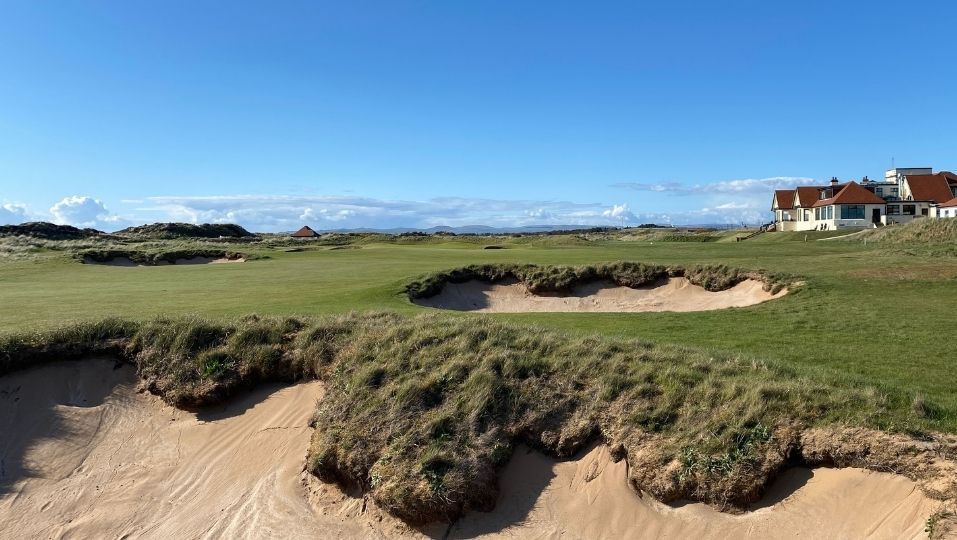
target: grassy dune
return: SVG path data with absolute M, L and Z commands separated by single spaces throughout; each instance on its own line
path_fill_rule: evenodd
M 570 456 L 591 442 L 604 441 L 641 473 L 631 476 L 637 487 L 665 501 L 688 497 L 722 506 L 742 504 L 755 500 L 771 477 L 788 464 L 801 460 L 800 433 L 808 427 L 838 425 L 863 426 L 919 434 L 935 427 L 940 408 L 928 398 L 916 399 L 895 389 L 807 374 L 782 365 L 684 347 L 657 345 L 645 341 L 576 336 L 495 322 L 437 315 L 409 317 L 391 313 L 370 313 L 311 319 L 245 317 L 230 323 L 193 318 L 136 322 L 114 319 L 65 327 L 55 331 L 8 336 L 0 342 L 0 374 L 53 360 L 109 353 L 134 364 L 147 387 L 175 406 L 191 408 L 217 403 L 240 390 L 268 380 L 288 382 L 317 377 L 327 382 L 327 396 L 318 404 L 307 468 L 322 479 L 342 482 L 368 492 L 383 508 L 412 523 L 451 519 L 470 509 L 490 510 L 497 497 L 497 472 L 520 442 L 557 456 Z M 867 465 L 880 468 L 888 465 L 879 461 Z
M 867 241 L 876 243 L 901 252 L 916 255 L 938 256 L 949 257 L 957 256 L 957 219 L 922 219 L 903 226 L 894 226 L 871 230 L 867 230 L 841 240 L 861 242 Z

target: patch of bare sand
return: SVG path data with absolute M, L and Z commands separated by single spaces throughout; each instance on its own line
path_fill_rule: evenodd
M 941 503 L 925 496 L 913 482 L 901 476 L 858 469 L 791 469 L 772 485 L 762 507 L 742 515 L 729 515 L 702 504 L 689 504 L 675 508 L 639 495 L 627 483 L 627 466 L 624 461 L 613 463 L 606 447 L 598 446 L 578 460 L 558 462 L 539 453 L 520 447 L 501 477 L 501 493 L 496 510 L 491 513 L 470 513 L 447 530 L 448 538 L 579 538 L 586 539 L 649 538 L 874 538 L 926 538 L 925 520 L 940 507 Z
M 483 312 L 682 312 L 712 310 L 753 305 L 783 296 L 786 290 L 773 294 L 764 290 L 762 281 L 746 280 L 727 290 L 712 292 L 691 283 L 684 277 L 668 279 L 654 286 L 636 288 L 622 287 L 609 282 L 595 282 L 576 287 L 568 294 L 533 294 L 520 282 L 492 284 L 474 280 L 463 283 L 446 283 L 440 293 L 431 297 L 413 300 L 418 305 L 451 310 Z
M 167 406 L 154 396 L 138 391 L 134 369 L 101 359 L 53 364 L 0 378 L 0 531 L 16 531 L 18 537 L 273 538 L 560 538 L 662 538 L 795 537 L 898 538 L 921 537 L 926 518 L 940 506 L 903 477 L 854 469 L 793 470 L 773 486 L 764 507 L 742 516 L 726 515 L 700 503 L 673 508 L 640 496 L 627 484 L 626 462 L 613 463 L 605 447 L 596 447 L 579 460 L 560 462 L 520 447 L 501 475 L 501 496 L 493 513 L 470 513 L 452 526 L 437 524 L 420 530 L 411 529 L 361 497 L 354 497 L 302 471 L 311 431 L 307 422 L 322 391 L 320 383 L 265 387 L 198 415 Z
M 312 487 L 312 497 L 304 484 L 313 477 L 302 470 L 310 436 L 309 418 L 323 392 L 319 383 L 262 388 L 200 415 L 173 409 L 154 396 L 136 391 L 136 375 L 128 365 L 114 370 L 113 361 L 91 360 L 56 364 L 0 378 L 0 459 L 4 460 L 0 488 L 0 531 L 15 531 L 20 538 L 78 537 L 89 538 L 147 537 L 152 538 L 366 538 L 377 535 L 368 523 L 356 518 L 363 502 L 340 493 L 334 486 Z M 387 534 L 390 528 L 378 525 Z

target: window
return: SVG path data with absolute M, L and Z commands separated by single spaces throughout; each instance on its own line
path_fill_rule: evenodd
M 820 214 L 821 208 L 815 208 L 814 211 L 815 216 L 815 220 L 820 220 L 821 218 L 821 212 Z
M 910 204 L 906 204 L 904 205 L 903 206 L 903 214 L 906 215 L 910 215 L 912 216 L 916 214 L 916 205 Z
M 826 208 L 827 212 L 827 218 L 825 219 L 833 219 L 833 214 L 834 206 L 829 206 Z
M 841 219 L 864 219 L 865 205 L 841 205 Z
M 875 189 L 875 194 L 882 197 L 883 195 L 883 188 L 879 187 L 878 187 L 876 188 Z
M 900 206 L 898 205 L 888 205 L 887 208 L 887 214 L 890 215 L 899 215 L 900 213 Z

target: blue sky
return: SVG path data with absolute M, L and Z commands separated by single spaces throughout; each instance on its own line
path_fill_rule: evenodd
M 770 190 L 810 179 L 878 177 L 894 157 L 898 165 L 957 169 L 957 7 L 951 2 L 471 2 L 194 2 L 0 1 L 0 222 L 40 219 L 111 229 L 151 221 L 236 222 L 256 230 L 290 230 L 306 223 L 318 228 L 459 225 L 593 224 L 755 222 L 769 217 Z

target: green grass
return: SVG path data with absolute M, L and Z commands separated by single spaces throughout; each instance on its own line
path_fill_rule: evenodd
M 516 444 L 526 443 L 561 457 L 599 439 L 629 461 L 632 481 L 662 500 L 687 497 L 719 504 L 747 502 L 793 456 L 802 426 L 852 425 L 918 434 L 934 431 L 957 432 L 957 375 L 951 326 L 957 309 L 957 257 L 949 256 L 950 225 L 920 225 L 869 241 L 818 241 L 827 233 L 767 233 L 744 242 L 725 241 L 735 233 L 713 233 L 717 241 L 667 240 L 673 231 L 596 232 L 527 237 L 480 237 L 341 235 L 310 243 L 271 238 L 225 245 L 205 241 L 133 242 L 0 240 L 0 373 L 58 359 L 111 353 L 134 363 L 149 389 L 178 406 L 203 406 L 261 381 L 292 381 L 315 376 L 326 381 L 327 395 L 318 406 L 307 468 L 321 477 L 357 485 L 390 511 L 412 522 L 447 519 L 471 508 L 486 509 L 495 498 L 495 474 Z M 640 284 L 677 268 L 718 288 L 742 275 L 789 276 L 804 283 L 782 298 L 745 308 L 686 313 L 546 313 L 482 315 L 439 311 L 411 304 L 407 292 L 433 290 L 445 280 L 474 276 L 491 279 L 507 274 L 550 291 L 591 275 Z M 216 247 L 246 254 L 253 260 L 235 265 L 120 267 L 78 264 L 73 255 L 83 249 L 135 249 L 152 253 Z M 924 239 L 916 248 L 899 238 Z
M 44 249 L 23 259 L 10 258 L 0 261 L 0 327 L 4 333 L 56 327 L 65 323 L 117 316 L 134 319 L 188 315 L 225 319 L 253 312 L 284 317 L 385 309 L 410 314 L 429 310 L 410 304 L 403 290 L 410 281 L 425 274 L 473 264 L 529 263 L 553 265 L 585 265 L 627 260 L 662 265 L 723 264 L 739 268 L 794 275 L 807 283 L 784 298 L 747 308 L 691 313 L 632 313 L 457 315 L 531 324 L 581 335 L 594 333 L 739 353 L 757 358 L 783 362 L 805 370 L 824 370 L 900 387 L 903 391 L 927 396 L 942 408 L 939 428 L 957 432 L 957 375 L 952 367 L 953 347 L 946 328 L 957 309 L 957 258 L 916 255 L 885 249 L 875 243 L 803 241 L 804 233 L 768 233 L 745 242 L 660 242 L 582 239 L 579 235 L 517 238 L 441 237 L 396 239 L 394 243 L 360 243 L 362 249 L 338 249 L 307 242 L 292 243 L 305 251 L 287 253 L 288 244 L 234 244 L 228 248 L 270 258 L 232 265 L 127 268 L 77 264 L 67 252 Z M 489 244 L 502 245 L 508 249 L 483 250 Z

